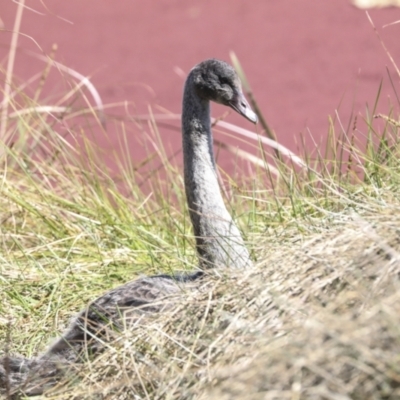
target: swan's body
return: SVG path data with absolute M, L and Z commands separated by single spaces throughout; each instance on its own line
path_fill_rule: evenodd
M 184 173 L 186 194 L 196 240 L 196 246 L 199 257 L 199 271 L 189 274 L 171 276 L 163 275 L 141 278 L 112 290 L 100 297 L 92 303 L 76 317 L 62 337 L 55 341 L 43 355 L 31 360 L 16 357 L 0 359 L 0 390 L 5 390 L 8 385 L 13 393 L 18 390 L 30 395 L 39 394 L 57 381 L 60 365 L 79 362 L 83 348 L 90 348 L 91 354 L 97 350 L 100 342 L 92 338 L 106 335 L 109 327 L 121 328 L 126 319 L 144 312 L 156 312 L 162 310 L 163 304 L 159 300 L 184 290 L 192 290 L 207 269 L 224 267 L 243 268 L 251 266 L 251 260 L 239 230 L 232 219 L 224 204 L 218 184 L 213 148 L 210 117 L 210 101 L 214 101 L 231 107 L 251 121 L 256 122 L 257 118 L 248 105 L 241 91 L 240 82 L 233 68 L 223 61 L 215 60 L 207 60 L 194 67 L 186 80 L 183 99 L 182 130 L 184 161 Z

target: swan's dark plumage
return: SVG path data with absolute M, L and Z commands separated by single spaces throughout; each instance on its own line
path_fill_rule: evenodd
M 223 61 L 212 59 L 198 64 L 190 71 L 185 84 L 183 100 L 182 125 L 185 189 L 199 257 L 199 270 L 190 274 L 160 275 L 141 278 L 116 288 L 102 295 L 76 316 L 62 336 L 53 343 L 43 355 L 33 359 L 14 357 L 0 359 L 0 391 L 5 392 L 8 387 L 12 393 L 22 392 L 28 395 L 39 394 L 56 383 L 62 375 L 61 371 L 67 366 L 82 360 L 82 354 L 93 354 L 101 349 L 101 343 L 114 332 L 128 326 L 143 314 L 162 311 L 164 307 L 173 306 L 173 301 L 167 301 L 171 296 L 195 289 L 208 268 L 245 268 L 252 265 L 248 251 L 244 244 L 241 234 L 226 208 L 221 195 L 216 174 L 210 118 L 210 100 L 230 107 L 251 121 L 256 122 L 257 118 L 242 94 L 239 78 L 232 67 Z

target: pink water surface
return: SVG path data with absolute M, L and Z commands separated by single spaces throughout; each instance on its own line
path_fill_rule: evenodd
M 138 112 L 147 112 L 149 106 L 160 105 L 175 113 L 180 113 L 183 74 L 202 59 L 213 57 L 229 60 L 229 51 L 233 50 L 241 60 L 260 106 L 269 124 L 275 131 L 279 142 L 296 151 L 300 132 L 310 132 L 318 143 L 326 137 L 328 130 L 328 115 L 333 116 L 338 108 L 341 121 L 345 127 L 350 123 L 352 115 L 365 115 L 366 103 L 372 108 L 382 79 L 383 85 L 378 111 L 388 113 L 390 103 L 398 105 L 387 74 L 387 66 L 398 88 L 399 79 L 373 30 L 365 12 L 352 7 L 349 0 L 220 0 L 117 0 L 27 0 L 22 22 L 15 72 L 24 81 L 43 68 L 43 64 L 27 54 L 26 50 L 49 53 L 54 42 L 58 47 L 56 59 L 85 75 L 89 75 L 106 103 L 128 100 L 134 102 Z M 393 58 L 400 64 L 400 25 L 382 26 L 400 20 L 400 9 L 389 8 L 369 11 L 371 16 Z M 7 30 L 12 31 L 17 5 L 14 1 L 3 0 L 0 9 L 0 17 Z M 11 32 L 0 32 L 0 56 L 4 67 L 11 38 Z M 144 158 L 144 148 L 137 144 L 136 138 L 128 138 L 129 151 L 134 162 Z M 180 146 L 179 132 L 162 131 L 162 140 L 174 150 Z M 118 147 L 118 136 L 115 129 L 109 128 L 108 138 L 99 137 L 99 144 L 104 147 Z M 230 115 L 227 120 L 252 130 L 261 130 L 236 116 Z M 223 152 L 220 156 L 220 165 L 231 169 L 231 156 Z M 222 109 L 216 108 L 215 115 L 221 114 Z

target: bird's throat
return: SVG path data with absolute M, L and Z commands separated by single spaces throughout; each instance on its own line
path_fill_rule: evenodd
M 182 126 L 184 165 L 184 175 L 187 200 L 201 265 L 207 267 L 212 267 L 224 265 L 246 266 L 249 258 L 248 253 L 243 243 L 241 235 L 225 206 L 219 187 L 213 151 L 213 142 L 210 117 L 210 103 L 199 98 L 190 86 L 190 79 L 185 86 L 183 103 Z
M 218 181 L 213 149 L 213 139 L 211 130 L 210 109 L 210 103 L 199 98 L 189 90 L 185 89 L 182 118 L 183 140 L 184 168 L 184 173 L 186 193 L 189 208 L 194 226 L 196 236 L 203 234 L 202 229 L 202 220 L 205 219 L 210 223 L 210 216 L 213 214 L 230 222 L 231 218 L 226 209 L 221 193 Z

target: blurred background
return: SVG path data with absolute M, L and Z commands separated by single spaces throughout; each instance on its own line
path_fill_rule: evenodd
M 310 148 L 321 145 L 329 130 L 328 116 L 339 116 L 343 127 L 354 125 L 354 116 L 359 115 L 357 124 L 361 124 L 367 105 L 372 109 L 382 81 L 382 87 L 377 111 L 387 114 L 392 106 L 399 107 L 389 76 L 398 85 L 399 78 L 362 7 L 377 6 L 379 1 L 358 0 L 357 7 L 349 0 L 320 1 L 310 0 L 231 0 L 227 2 L 208 0 L 124 0 L 120 1 L 94 0 L 26 0 L 22 17 L 13 77 L 22 83 L 44 69 L 45 63 L 34 55 L 51 53 L 53 44 L 57 44 L 56 60 L 90 78 L 105 104 L 130 102 L 126 109 L 131 115 L 149 112 L 149 107 L 156 113 L 163 109 L 180 114 L 182 88 L 185 76 L 194 65 L 204 59 L 214 57 L 230 61 L 229 52 L 234 51 L 240 60 L 261 110 L 280 143 L 297 152 L 303 133 Z M 393 59 L 400 64 L 400 22 L 400 9 L 395 7 L 369 9 L 369 14 Z M 0 52 L 1 68 L 5 69 L 18 4 L 10 0 L 3 0 L 0 9 L 0 23 L 4 29 L 0 34 Z M 98 144 L 105 148 L 117 148 L 120 140 L 115 126 L 107 123 L 107 135 L 98 137 Z M 145 157 L 145 145 L 138 138 L 128 137 L 127 146 L 134 161 L 138 162 Z M 180 134 L 178 130 L 161 130 L 160 134 L 170 151 L 180 148 Z M 53 74 L 46 83 L 45 92 L 49 97 L 64 90 L 62 85 L 69 85 Z M 230 114 L 226 120 L 262 134 L 261 126 L 254 127 L 236 115 Z M 221 152 L 218 162 L 226 169 L 233 168 L 231 155 Z M 212 116 L 217 117 L 227 112 L 224 108 L 214 107 Z

